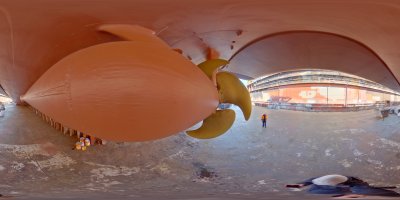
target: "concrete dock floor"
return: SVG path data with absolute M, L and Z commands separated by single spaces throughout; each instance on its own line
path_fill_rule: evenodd
M 280 110 L 269 110 L 255 106 L 250 120 L 245 122 L 240 111 L 236 109 L 237 119 L 231 130 L 219 138 L 208 140 L 197 140 L 189 137 L 182 133 L 156 141 L 140 143 L 122 143 L 110 142 L 105 145 L 92 146 L 85 152 L 72 150 L 77 139 L 63 134 L 52 128 L 27 107 L 8 105 L 5 117 L 0 119 L 0 194 L 20 199 L 45 199 L 64 198 L 87 199 L 201 199 L 205 200 L 220 199 L 324 199 L 328 197 L 307 194 L 303 191 L 291 191 L 284 187 L 285 184 L 298 182 L 311 177 L 334 173 L 357 176 L 375 185 L 395 185 L 400 187 L 400 118 L 392 115 L 382 121 L 375 110 L 355 112 L 314 113 Z M 270 116 L 266 128 L 261 127 L 260 115 L 265 112 Z

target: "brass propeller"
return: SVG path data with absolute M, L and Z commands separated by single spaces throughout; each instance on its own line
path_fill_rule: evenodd
M 219 72 L 214 75 L 218 68 L 227 64 L 228 61 L 220 59 L 211 59 L 213 60 L 208 60 L 198 65 L 201 70 L 213 81 L 215 76 L 217 88 L 219 95 L 220 103 L 229 103 L 237 105 L 242 111 L 245 119 L 248 120 L 251 114 L 252 109 L 250 95 L 247 89 L 239 79 L 233 74 L 229 72 Z M 203 123 L 201 127 L 195 130 L 187 131 L 187 134 L 192 137 L 200 139 L 208 139 L 217 137 L 221 135 L 227 131 L 232 125 L 235 118 L 235 112 L 229 108 L 224 110 L 218 110 L 203 121 Z

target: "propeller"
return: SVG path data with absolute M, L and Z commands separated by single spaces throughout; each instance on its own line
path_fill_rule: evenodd
M 229 72 L 215 72 L 222 66 L 228 64 L 228 61 L 221 59 L 212 59 L 199 64 L 199 68 L 214 82 L 215 78 L 217 88 L 219 95 L 219 99 L 220 103 L 229 103 L 237 105 L 241 109 L 246 121 L 250 118 L 252 108 L 251 103 L 250 95 L 247 89 L 241 81 L 233 74 Z M 232 125 L 235 119 L 235 112 L 230 109 L 225 109 L 223 110 L 218 110 L 205 119 L 201 127 L 195 130 L 187 131 L 187 134 L 192 137 L 199 139 L 209 139 L 217 137 L 221 135 L 227 131 Z

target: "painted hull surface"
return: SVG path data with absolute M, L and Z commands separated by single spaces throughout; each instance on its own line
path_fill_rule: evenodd
M 125 41 L 100 44 L 73 53 L 63 59 L 50 68 L 28 91 L 21 99 L 63 125 L 106 140 L 117 141 L 144 141 L 157 139 L 173 135 L 190 127 L 207 117 L 214 112 L 218 104 L 218 94 L 215 86 L 201 70 L 181 55 L 169 49 L 161 48 L 156 44 L 141 42 L 130 42 Z

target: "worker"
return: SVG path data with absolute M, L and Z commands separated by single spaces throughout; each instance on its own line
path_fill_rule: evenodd
M 79 140 L 77 143 L 76 141 L 75 148 L 77 150 L 81 150 L 82 148 L 81 143 Z
M 85 151 L 86 149 L 85 142 L 85 138 L 84 137 L 80 137 L 80 141 L 79 141 L 81 145 L 81 150 Z
M 85 138 L 85 146 L 89 147 L 91 143 L 90 139 L 89 138 Z
M 265 113 L 261 116 L 262 126 L 262 127 L 266 128 L 266 122 L 268 117 Z

